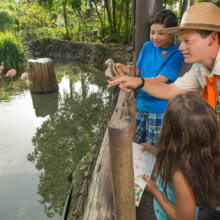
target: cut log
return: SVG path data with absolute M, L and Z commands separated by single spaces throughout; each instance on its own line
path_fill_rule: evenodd
M 58 91 L 58 86 L 52 60 L 48 58 L 40 58 L 40 59 L 33 60 L 35 59 L 29 59 L 28 62 L 29 83 L 29 88 L 31 93 L 45 93 L 49 92 Z

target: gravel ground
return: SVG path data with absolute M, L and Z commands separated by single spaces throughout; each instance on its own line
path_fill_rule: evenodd
M 137 220 L 154 220 L 155 218 L 155 216 L 153 206 L 153 199 L 152 195 L 146 192 L 144 192 L 144 193 L 141 200 L 139 207 L 136 208 L 136 214 Z

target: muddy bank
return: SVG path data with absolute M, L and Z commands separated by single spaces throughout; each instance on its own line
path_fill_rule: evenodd
M 110 58 L 114 59 L 115 62 L 120 62 L 125 64 L 128 62 L 130 55 L 126 52 L 126 48 L 131 45 L 115 44 L 109 44 L 105 45 L 101 44 L 77 43 L 66 41 L 50 39 L 44 39 L 44 40 L 32 42 L 28 45 L 31 53 L 33 57 L 37 58 L 42 57 L 46 57 L 54 59 L 62 59 L 76 61 L 80 61 L 87 64 L 99 69 L 106 69 L 104 64 L 107 59 Z M 184 63 L 180 71 L 179 77 L 181 76 L 191 68 L 191 64 L 186 64 Z
M 112 44 L 111 46 L 99 44 L 74 43 L 68 41 L 64 41 L 51 39 L 45 39 L 47 40 L 40 41 L 36 41 L 29 44 L 30 51 L 33 56 L 38 58 L 39 57 L 46 57 L 50 58 L 63 59 L 75 61 L 80 61 L 100 69 L 104 69 L 105 67 L 104 63 L 108 58 L 112 58 L 117 62 L 125 62 L 125 61 L 122 56 L 118 57 L 114 50 L 112 50 Z M 119 51 L 121 50 L 120 46 L 118 46 Z M 126 54 L 125 48 L 122 49 L 123 50 L 124 49 L 124 53 Z

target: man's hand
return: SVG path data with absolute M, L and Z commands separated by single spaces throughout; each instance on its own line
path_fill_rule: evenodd
M 142 82 L 141 78 L 137 77 L 132 77 L 124 76 L 122 77 L 116 77 L 113 81 L 109 83 L 107 87 L 110 88 L 110 87 L 119 85 L 119 88 L 127 92 L 131 92 L 131 89 L 135 89 L 139 86 L 140 86 Z

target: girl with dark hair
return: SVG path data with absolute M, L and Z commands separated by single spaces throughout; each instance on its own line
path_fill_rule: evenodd
M 184 220 L 197 219 L 198 215 L 198 206 L 208 206 L 213 207 L 217 206 L 216 202 L 220 197 L 219 181 L 220 161 L 220 143 L 219 128 L 215 112 L 210 105 L 193 93 L 178 95 L 169 101 L 164 116 L 161 133 L 157 143 L 158 148 L 157 155 L 157 175 L 155 185 L 153 181 L 144 176 L 142 177 L 147 183 L 145 190 L 151 193 L 154 197 L 154 208 L 157 220 L 173 219 Z

